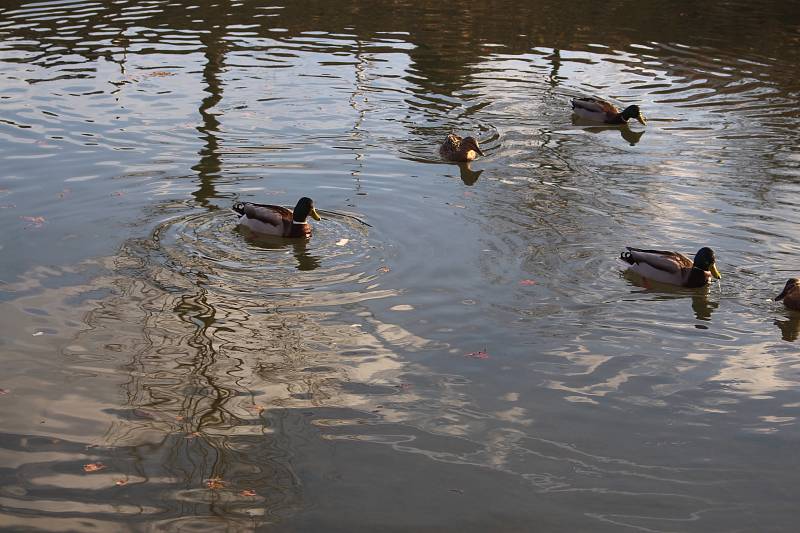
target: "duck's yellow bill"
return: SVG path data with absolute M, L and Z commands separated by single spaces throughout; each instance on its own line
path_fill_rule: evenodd
M 312 208 L 310 212 L 311 217 L 316 220 L 320 222 L 321 218 L 315 208 Z
M 640 113 L 636 118 L 642 125 L 646 125 L 646 120 L 644 116 Z
M 710 265 L 710 272 L 714 278 L 719 279 L 721 279 L 721 275 L 715 264 Z

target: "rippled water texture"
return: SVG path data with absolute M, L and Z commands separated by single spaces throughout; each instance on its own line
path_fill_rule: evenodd
M 799 10 L 798 2 L 440 2 L 161 0 L 3 1 L 0 6 L 0 526 L 5 531 L 794 531 L 800 516 L 797 506 L 800 395 L 799 316 L 773 300 L 788 278 L 800 275 Z M 694 251 L 713 246 L 724 279 L 705 290 L 672 289 L 620 274 L 618 255 L 626 244 Z M 311 196 L 324 215 L 308 243 L 262 238 L 237 229 L 231 205 L 240 200 L 293 206 L 300 196 Z M 620 128 L 586 124 L 571 117 L 570 98 L 591 93 L 641 107 L 649 124 Z M 450 131 L 478 136 L 487 155 L 466 166 L 440 162 L 435 146 Z

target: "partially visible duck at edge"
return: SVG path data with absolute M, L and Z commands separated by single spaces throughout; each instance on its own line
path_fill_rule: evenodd
M 246 227 L 251 231 L 259 234 L 277 236 L 288 238 L 309 238 L 313 232 L 311 226 L 307 221 L 308 215 L 317 221 L 322 220 L 314 206 L 313 200 L 304 196 L 297 203 L 293 211 L 281 206 L 244 202 L 240 202 L 233 205 L 232 210 L 241 216 L 238 222 L 240 227 Z
M 782 301 L 786 308 L 793 310 L 800 311 L 800 279 L 796 278 L 791 278 L 786 283 L 784 288 L 780 294 L 773 299 L 776 301 Z
M 626 124 L 629 119 L 637 119 L 642 125 L 646 125 L 645 117 L 642 114 L 638 105 L 630 105 L 621 111 L 614 105 L 601 99 L 593 97 L 584 97 L 582 98 L 573 98 L 572 104 L 573 113 L 580 117 L 588 120 L 610 124 Z
M 484 153 L 480 148 L 478 142 L 475 138 L 470 136 L 463 138 L 454 134 L 449 134 L 442 144 L 439 149 L 439 153 L 441 157 L 447 160 L 457 162 L 468 162 L 474 160 L 479 155 L 484 157 Z
M 721 279 L 721 275 L 716 267 L 714 251 L 707 247 L 701 248 L 695 255 L 693 260 L 680 253 L 669 251 L 650 250 L 627 247 L 627 252 L 620 253 L 620 259 L 629 265 L 627 270 L 638 274 L 643 277 L 654 281 L 691 288 L 703 287 L 709 283 L 712 278 Z

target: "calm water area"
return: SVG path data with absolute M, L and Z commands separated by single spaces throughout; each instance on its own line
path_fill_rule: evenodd
M 800 1 L 658 2 L 561 0 L 483 2 L 275 0 L 0 0 L 0 531 L 310 531 L 796 532 L 800 521 L 800 315 L 771 300 L 800 269 Z M 711 245 L 723 278 L 704 289 L 669 288 L 622 274 L 618 257 L 626 245 L 694 251 Z M 313 198 L 322 216 L 311 240 L 255 239 L 237 230 L 233 202 L 250 201 L 293 206 L 302 195 Z M 640 106 L 649 123 L 625 128 L 590 125 L 571 116 L 570 99 L 589 94 Z M 467 165 L 443 162 L 436 147 L 449 132 L 478 136 L 487 155 Z

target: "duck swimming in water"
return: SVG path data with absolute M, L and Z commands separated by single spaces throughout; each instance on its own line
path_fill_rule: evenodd
M 626 247 L 628 251 L 620 253 L 620 258 L 629 265 L 627 270 L 654 281 L 691 288 L 706 286 L 712 278 L 720 279 L 721 275 L 717 269 L 713 250 L 707 247 L 702 248 L 696 253 L 693 261 L 680 253 L 669 251 L 649 250 Z
M 584 97 L 582 98 L 574 98 L 571 103 L 574 114 L 582 118 L 598 122 L 610 124 L 626 124 L 629 119 L 633 118 L 639 121 L 642 125 L 646 125 L 646 121 L 640 110 L 639 105 L 631 105 L 621 111 L 614 105 L 601 99 L 593 97 Z
M 773 299 L 776 301 L 783 301 L 785 307 L 796 311 L 800 311 L 800 279 L 796 278 L 791 278 L 786 283 L 784 288 L 780 294 Z
M 475 138 L 470 136 L 463 138 L 454 134 L 449 134 L 439 148 L 439 153 L 441 157 L 447 160 L 457 162 L 468 162 L 474 160 L 478 155 L 485 156 L 484 152 L 480 148 L 478 142 Z
M 309 215 L 318 222 L 321 218 L 314 207 L 313 200 L 304 196 L 297 203 L 293 211 L 281 206 L 244 202 L 240 202 L 233 205 L 232 210 L 240 215 L 239 225 L 259 234 L 277 236 L 288 238 L 309 238 L 313 232 L 311 226 L 306 220 Z

